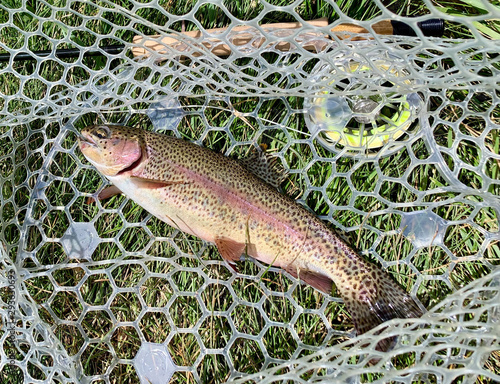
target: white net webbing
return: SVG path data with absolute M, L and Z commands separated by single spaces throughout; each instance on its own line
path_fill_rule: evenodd
M 348 382 L 454 383 L 500 381 L 499 324 L 500 107 L 499 98 L 500 60 L 495 20 L 500 17 L 499 4 L 485 1 L 466 17 L 462 6 L 452 13 L 429 1 L 418 2 L 419 17 L 402 17 L 413 9 L 375 0 L 366 9 L 373 17 L 350 12 L 344 2 L 199 1 L 183 4 L 164 1 L 11 1 L 0 3 L 0 165 L 1 283 L 0 378 L 4 382 L 69 383 L 162 382 L 171 377 L 172 382 L 319 382 L 325 380 Z M 117 122 L 167 132 L 238 158 L 264 143 L 290 173 L 282 188 L 342 232 L 347 241 L 385 269 L 430 311 L 421 319 L 388 322 L 381 334 L 370 333 L 356 337 L 341 299 L 308 288 L 282 270 L 243 260 L 236 275 L 227 268 L 214 247 L 163 224 L 123 196 L 89 205 L 86 199 L 106 187 L 106 181 L 86 162 L 76 146 L 76 133 L 88 124 Z M 418 36 L 388 36 L 375 26 L 389 19 L 407 23 Z M 445 19 L 445 37 L 424 37 L 416 23 L 432 18 Z M 384 354 L 373 349 L 379 339 L 398 334 L 398 346 Z M 282 21 L 300 23 L 294 30 L 261 26 Z M 366 28 L 365 33 L 339 32 L 345 22 Z M 75 49 L 77 56 L 62 57 L 55 49 Z M 322 16 L 329 18 L 321 25 L 306 22 Z M 201 38 L 182 31 L 200 30 Z M 112 54 L 101 47 L 118 46 Z M 32 60 L 17 60 L 27 53 Z

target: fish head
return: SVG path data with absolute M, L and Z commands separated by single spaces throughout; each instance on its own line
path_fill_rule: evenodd
M 104 175 L 109 177 L 130 174 L 142 165 L 146 160 L 146 152 L 144 142 L 144 131 L 137 129 L 116 125 L 93 125 L 83 129 L 78 140 L 80 149 L 85 157 Z

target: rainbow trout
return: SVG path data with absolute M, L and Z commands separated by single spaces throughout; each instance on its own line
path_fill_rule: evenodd
M 242 163 L 186 141 L 164 135 L 117 125 L 89 126 L 82 131 L 79 142 L 82 153 L 114 186 L 104 192 L 102 198 L 122 192 L 155 216 L 176 228 L 215 244 L 223 258 L 233 265 L 244 253 L 265 263 L 278 266 L 323 292 L 330 294 L 334 283 L 352 317 L 357 333 L 363 333 L 388 319 L 420 317 L 423 313 L 414 300 L 381 269 L 363 259 L 349 247 L 320 220 L 308 211 L 246 168 Z M 390 347 L 387 343 L 378 347 L 384 349 Z

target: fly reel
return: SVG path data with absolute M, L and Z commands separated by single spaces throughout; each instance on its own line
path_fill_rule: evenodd
M 305 118 L 307 127 L 313 136 L 323 147 L 332 152 L 353 156 L 360 155 L 375 156 L 383 150 L 384 156 L 400 149 L 403 144 L 418 131 L 418 116 L 423 104 L 423 99 L 417 92 L 407 92 L 416 83 L 409 78 L 409 71 L 403 68 L 404 61 L 386 52 L 385 56 L 379 51 L 372 51 L 370 55 L 359 55 L 355 53 L 344 55 L 338 60 L 334 61 L 334 67 L 320 62 L 314 70 L 316 79 L 325 86 L 317 86 L 313 97 L 305 100 L 306 113 Z

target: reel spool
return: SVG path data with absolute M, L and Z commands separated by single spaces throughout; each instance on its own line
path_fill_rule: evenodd
M 418 131 L 418 116 L 423 104 L 423 98 L 417 93 L 404 93 L 400 90 L 411 88 L 415 82 L 408 79 L 410 72 L 403 67 L 404 61 L 390 54 L 372 50 L 371 55 L 360 56 L 352 52 L 333 62 L 335 67 L 319 62 L 313 71 L 320 83 L 327 82 L 327 86 L 318 87 L 314 97 L 305 100 L 304 106 L 306 110 L 305 118 L 307 127 L 315 139 L 326 149 L 332 152 L 353 156 L 363 154 L 367 156 L 375 156 L 381 152 L 386 156 L 400 149 L 405 142 Z M 333 77 L 340 79 L 328 82 Z

